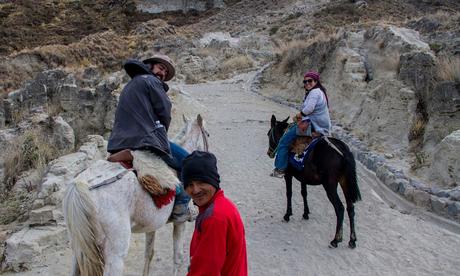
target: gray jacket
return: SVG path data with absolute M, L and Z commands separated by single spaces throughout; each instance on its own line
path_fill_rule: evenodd
M 167 133 L 171 120 L 171 111 L 172 105 L 167 94 L 168 86 L 153 74 L 145 64 L 139 61 L 133 60 L 128 60 L 123 66 L 128 75 L 132 78 L 126 85 L 120 95 L 118 104 L 115 116 L 115 120 L 109 140 L 107 151 L 113 153 L 125 149 L 145 149 L 170 154 L 170 148 Z

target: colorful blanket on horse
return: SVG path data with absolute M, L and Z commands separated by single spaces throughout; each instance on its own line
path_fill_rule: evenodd
M 315 147 L 319 141 L 323 139 L 323 137 L 320 137 L 313 139 L 311 143 L 307 146 L 303 152 L 299 155 L 292 152 L 289 153 L 289 159 L 288 157 L 289 164 L 291 164 L 295 169 L 301 171 L 304 167 L 304 162 L 305 160 L 309 155 Z

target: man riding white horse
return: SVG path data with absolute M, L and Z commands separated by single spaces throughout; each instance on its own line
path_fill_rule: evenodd
M 171 80 L 175 74 L 175 68 L 169 56 L 158 54 L 142 61 L 130 60 L 124 63 L 123 67 L 131 79 L 124 88 L 120 95 L 114 122 L 107 149 L 112 154 L 126 149 L 147 151 L 160 157 L 164 162 L 177 171 L 180 178 L 182 161 L 189 153 L 178 145 L 169 141 L 167 134 L 171 120 L 171 111 L 172 105 L 167 93 L 169 87 L 165 82 Z M 171 220 L 175 222 L 181 222 L 191 219 L 190 211 L 188 205 L 190 198 L 184 191 L 182 184 L 177 192 Z

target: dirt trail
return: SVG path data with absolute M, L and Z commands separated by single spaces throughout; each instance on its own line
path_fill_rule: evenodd
M 405 214 L 382 199 L 392 197 L 381 189 L 372 174 L 359 166 L 359 182 L 363 200 L 356 205 L 357 237 L 357 248 L 352 250 L 347 247 L 349 231 L 347 217 L 345 221 L 344 242 L 336 249 L 328 249 L 328 243 L 333 237 L 335 226 L 335 214 L 322 187 L 308 187 L 308 197 L 311 213 L 309 221 L 302 220 L 302 206 L 299 184 L 294 185 L 293 204 L 293 216 L 290 223 L 285 223 L 282 219 L 285 209 L 284 180 L 268 177 L 273 161 L 266 156 L 269 120 L 272 113 L 282 118 L 294 113 L 293 109 L 280 105 L 248 91 L 251 73 L 231 80 L 205 84 L 182 86 L 183 91 L 203 106 L 203 110 L 196 110 L 203 114 L 211 136 L 210 140 L 211 150 L 218 156 L 218 165 L 222 179 L 222 186 L 227 196 L 237 204 L 246 226 L 247 242 L 250 275 L 458 275 L 460 267 L 460 235 L 447 230 L 426 217 L 423 213 Z M 169 224 L 158 232 L 153 275 L 172 275 L 172 247 L 171 228 Z M 68 275 L 70 268 L 70 250 L 48 255 L 47 260 L 42 266 L 21 275 Z M 132 240 L 129 256 L 126 262 L 125 275 L 141 275 L 143 264 L 143 235 L 135 234 Z M 187 224 L 185 263 L 180 272 L 185 275 L 188 259 L 188 244 L 194 224 Z

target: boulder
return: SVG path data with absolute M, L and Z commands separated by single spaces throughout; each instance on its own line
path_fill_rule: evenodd
M 458 84 L 452 81 L 444 81 L 436 84 L 432 92 L 428 96 L 427 103 L 427 112 L 430 119 L 427 123 L 424 136 L 424 147 L 429 151 L 454 130 L 460 129 L 460 92 Z
M 455 187 L 460 185 L 460 158 L 459 160 L 460 152 L 460 130 L 456 130 L 447 136 L 434 148 L 433 152 L 433 156 L 431 164 L 429 168 L 429 175 L 432 180 L 437 182 L 439 186 L 448 187 Z
M 56 207 L 57 206 L 45 206 L 31 211 L 30 210 L 29 217 L 29 218 L 27 222 L 29 226 L 35 226 L 52 224 L 56 224 L 56 223 L 59 219 L 59 212 L 57 212 Z
M 43 262 L 45 255 L 62 249 L 66 246 L 67 240 L 67 235 L 65 227 L 61 225 L 57 227 L 51 227 L 25 228 L 18 232 L 13 234 L 11 237 L 6 240 L 6 244 L 4 252 L 5 259 L 3 263 L 6 269 L 10 269 L 17 272 L 32 268 L 36 264 Z
M 407 53 L 403 53 L 400 57 L 400 62 L 399 69 L 398 78 L 411 87 L 420 94 L 421 98 L 426 101 L 430 91 L 432 90 L 432 84 L 434 80 L 435 68 L 435 58 L 433 54 L 429 52 L 411 52 Z

